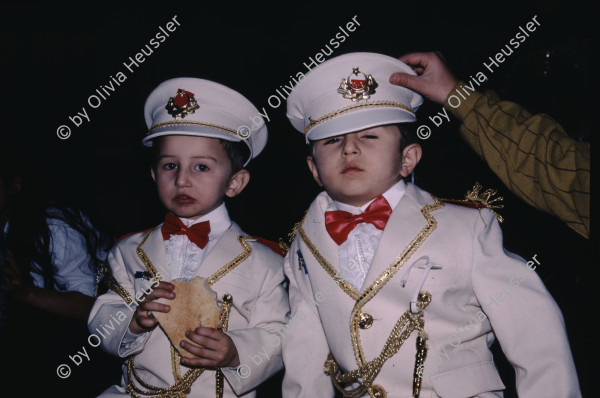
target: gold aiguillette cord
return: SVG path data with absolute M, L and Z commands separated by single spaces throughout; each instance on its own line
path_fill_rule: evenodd
M 223 310 L 221 316 L 221 326 L 218 328 L 224 332 L 227 331 L 230 311 L 232 305 L 233 299 L 230 294 L 225 294 L 222 299 L 223 305 Z M 224 375 L 220 368 L 216 368 L 216 398 L 223 398 L 224 379 Z

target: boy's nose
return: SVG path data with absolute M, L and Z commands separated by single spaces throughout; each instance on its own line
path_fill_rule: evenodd
M 185 187 L 190 185 L 189 173 L 187 173 L 184 169 L 180 169 L 177 174 L 175 182 L 177 187 Z
M 359 154 L 360 150 L 358 140 L 358 136 L 357 138 L 355 134 L 349 134 L 345 137 L 342 149 L 344 157 L 345 156 L 353 154 Z

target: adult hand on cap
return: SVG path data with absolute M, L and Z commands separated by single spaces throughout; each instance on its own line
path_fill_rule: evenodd
M 389 79 L 390 83 L 408 88 L 417 92 L 430 100 L 440 104 L 445 103 L 447 97 L 458 81 L 452 74 L 447 66 L 444 57 L 438 52 L 429 52 L 425 53 L 411 53 L 400 56 L 399 60 L 410 66 L 417 74 L 417 76 L 412 76 L 405 73 L 398 72 L 391 75 Z

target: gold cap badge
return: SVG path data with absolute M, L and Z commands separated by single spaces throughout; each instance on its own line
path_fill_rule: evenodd
M 173 116 L 175 119 L 182 118 L 189 114 L 193 114 L 197 108 L 199 110 L 199 106 L 197 102 L 194 97 L 194 93 L 182 89 L 178 89 L 175 97 L 170 97 L 168 103 L 165 107 L 169 114 Z
M 371 95 L 375 93 L 375 89 L 378 85 L 371 75 L 367 75 L 359 70 L 359 68 L 353 68 L 352 73 L 348 77 L 343 79 L 337 91 L 345 98 L 350 99 L 355 102 L 369 99 Z

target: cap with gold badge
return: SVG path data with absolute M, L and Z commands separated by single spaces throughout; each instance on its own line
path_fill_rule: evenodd
M 380 125 L 412 122 L 416 121 L 415 112 L 424 100 L 420 95 L 409 89 L 388 83 L 391 73 L 404 72 L 415 76 L 414 71 L 402 61 L 382 54 L 361 52 L 342 55 L 324 62 L 309 72 L 294 88 L 287 100 L 287 116 L 294 128 L 304 134 L 307 142 L 349 133 Z
M 251 102 L 239 93 L 223 85 L 212 81 L 196 78 L 175 78 L 163 82 L 151 92 L 146 101 L 144 109 L 145 120 L 149 131 L 142 142 L 145 146 L 152 146 L 152 140 L 158 137 L 168 135 L 182 135 L 218 138 L 230 141 L 243 141 L 247 144 L 250 154 L 244 165 L 257 156 L 265 147 L 268 133 L 264 120 Z

